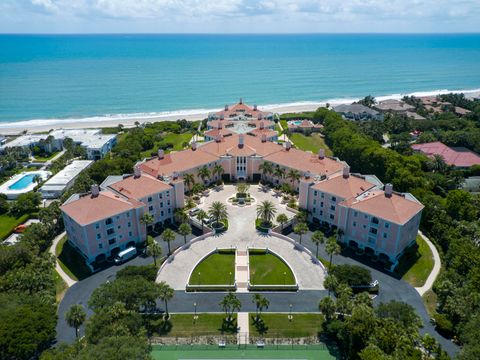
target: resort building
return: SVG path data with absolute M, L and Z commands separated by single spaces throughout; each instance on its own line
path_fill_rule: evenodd
M 347 105 L 345 104 L 339 105 L 333 108 L 334 111 L 342 115 L 343 118 L 348 120 L 357 121 L 376 120 L 383 121 L 383 115 L 379 112 L 366 106 L 359 104 L 355 104 Z
M 438 155 L 442 156 L 445 162 L 449 165 L 459 168 L 466 168 L 470 167 L 474 165 L 480 164 L 480 156 L 474 152 L 471 151 L 463 147 L 457 147 L 453 148 L 446 145 L 440 142 L 429 142 L 431 143 L 414 144 L 411 146 L 413 150 L 420 152 L 432 158 L 434 155 Z
M 208 119 L 211 120 L 230 120 L 239 121 L 260 120 L 273 120 L 274 118 L 273 113 L 269 112 L 260 111 L 257 106 L 258 105 L 253 105 L 253 107 L 244 104 L 242 99 L 240 99 L 239 103 L 231 106 L 225 105 L 224 109 L 220 111 L 213 113 L 209 114 Z
M 11 141 L 0 146 L 0 152 L 7 148 L 22 147 L 22 148 L 31 149 L 35 146 L 40 146 L 44 151 L 51 152 L 62 150 L 64 141 L 68 137 L 75 143 L 85 148 L 88 160 L 98 160 L 104 157 L 112 148 L 116 143 L 116 134 L 102 134 L 102 129 L 57 129 L 45 134 L 36 134 L 20 136 Z
M 84 170 L 88 168 L 93 162 L 92 160 L 74 160 L 62 170 L 47 180 L 39 190 L 43 198 L 50 199 L 58 198 L 68 189 L 73 185 L 76 179 L 80 174 Z
M 351 174 L 347 165 L 341 174 L 336 174 L 323 180 L 316 181 L 308 175 L 301 180 L 299 202 L 300 207 L 308 210 L 311 221 L 339 229 L 341 234 L 340 241 L 353 248 L 391 262 L 393 269 L 404 251 L 415 243 L 420 221 L 423 205 L 410 194 L 403 194 L 394 192 L 391 184 L 384 185 L 374 176 L 363 176 L 356 174 Z
M 198 183 L 209 184 L 222 178 L 232 181 L 242 180 L 256 182 L 262 178 L 276 184 L 286 183 L 299 193 L 299 207 L 309 211 L 311 221 L 342 229 L 343 233 L 342 242 L 381 256 L 395 263 L 405 248 L 414 243 L 423 206 L 410 194 L 394 193 L 390 185 L 384 186 L 376 177 L 350 174 L 348 165 L 337 158 L 325 156 L 323 148 L 315 154 L 293 148 L 290 142 L 279 144 L 268 140 L 267 134 L 233 133 L 226 136 L 216 136 L 213 140 L 200 144 L 193 142 L 190 148 L 166 154 L 161 148 L 155 156 L 135 164 L 134 175 L 110 176 L 99 187 L 94 186 L 91 194 L 74 195 L 62 207 L 69 241 L 81 252 L 89 264 L 114 255 L 128 246 L 144 242 L 146 234 L 146 225 L 141 220 L 145 213 L 152 214 L 154 221 L 150 226 L 172 221 L 175 209 L 184 207 L 184 194 L 193 184 L 183 182 L 188 173 Z M 267 128 L 255 128 L 266 132 Z
M 408 111 L 414 111 L 415 107 L 404 102 L 399 100 L 391 99 L 386 99 L 388 100 L 379 101 L 376 105 L 375 103 L 374 108 L 378 110 L 378 111 L 385 112 L 404 113 Z

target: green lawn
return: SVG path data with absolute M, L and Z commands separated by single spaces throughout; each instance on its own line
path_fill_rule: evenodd
M 60 151 L 55 151 L 57 152 L 52 152 L 52 153 L 45 157 L 39 156 L 34 156 L 36 162 L 45 162 L 49 160 L 50 160 L 57 155 Z
M 197 265 L 193 271 L 189 280 L 189 285 L 230 285 L 234 283 L 235 279 L 235 253 L 215 253 L 208 256 Z
M 275 255 L 271 254 L 260 254 L 250 253 L 249 257 L 250 271 L 250 283 L 253 285 L 296 285 L 294 274 L 288 265 L 281 259 Z
M 213 336 L 224 334 L 229 334 L 236 333 L 237 325 L 236 314 L 234 314 L 234 320 L 229 324 L 225 321 L 226 315 L 224 314 L 212 314 L 198 313 L 198 319 L 194 320 L 194 314 L 171 314 L 170 319 L 166 321 L 161 320 L 158 329 L 159 336 L 174 337 L 208 336 L 207 335 Z M 192 304 L 192 312 L 194 310 Z
M 13 232 L 14 228 L 28 220 L 30 216 L 29 214 L 26 214 L 19 217 L 18 218 L 13 216 L 8 215 L 4 214 L 6 215 L 0 215 L 0 240 L 2 240 L 9 236 L 12 232 Z
M 314 133 L 308 136 L 298 133 L 292 133 L 290 137 L 291 140 L 297 148 L 306 151 L 311 151 L 316 154 L 320 148 L 325 149 L 325 155 L 330 156 L 333 154 L 329 147 L 326 144 L 324 140 L 318 133 Z
M 153 148 L 149 150 L 142 152 L 142 157 L 150 157 L 152 152 L 156 152 L 159 147 L 163 144 L 168 143 L 173 143 L 173 148 L 165 152 L 174 151 L 179 151 L 184 149 L 183 144 L 190 141 L 194 134 L 188 133 L 177 134 L 173 133 L 168 133 L 161 142 L 156 142 Z
M 87 277 L 92 273 L 86 264 L 84 259 L 67 241 L 66 235 L 57 245 L 55 251 L 60 266 L 65 273 L 75 280 L 81 280 Z
M 331 355 L 324 345 L 311 345 L 307 346 L 301 345 L 282 345 L 268 346 L 264 349 L 259 349 L 254 345 L 243 346 L 231 345 L 224 349 L 219 349 L 216 343 L 211 345 L 202 345 L 192 346 L 188 345 L 178 346 L 159 346 L 153 345 L 151 355 L 154 360 L 169 360 L 192 359 L 282 359 L 325 360 L 336 359 Z
M 279 337 L 277 338 L 288 337 L 296 338 L 301 337 L 317 336 L 322 330 L 322 324 L 324 320 L 323 315 L 318 313 L 300 314 L 293 313 L 293 317 L 291 321 L 288 318 L 288 309 L 285 309 L 286 313 L 279 314 L 271 313 L 261 313 L 261 320 L 258 325 L 254 321 L 255 317 L 255 313 L 250 313 L 249 328 L 250 336 Z
M 410 284 L 415 287 L 423 286 L 433 268 L 434 264 L 433 256 L 430 249 L 424 240 L 417 234 L 417 243 L 419 247 L 417 253 L 418 257 L 406 257 L 405 259 L 401 259 L 396 271 L 402 275 L 402 279 L 406 281 Z
M 281 125 L 283 129 L 284 130 L 288 129 L 288 124 L 287 120 L 280 120 Z

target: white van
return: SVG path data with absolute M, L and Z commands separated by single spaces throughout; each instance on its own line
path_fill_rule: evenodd
M 114 260 L 115 264 L 120 264 L 130 259 L 136 255 L 137 251 L 135 247 L 130 247 L 122 251 L 116 256 Z

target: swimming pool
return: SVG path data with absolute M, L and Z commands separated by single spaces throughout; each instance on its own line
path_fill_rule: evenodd
M 8 189 L 13 190 L 21 190 L 26 188 L 33 184 L 36 176 L 39 176 L 39 174 L 25 174 L 25 175 L 8 187 Z
M 290 124 L 297 125 L 297 126 L 301 124 L 303 122 L 300 120 L 296 120 L 294 121 L 289 121 L 288 123 Z

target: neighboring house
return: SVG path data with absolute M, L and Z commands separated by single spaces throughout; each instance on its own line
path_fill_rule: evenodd
M 339 240 L 354 249 L 360 249 L 368 255 L 377 256 L 381 259 L 390 261 L 393 269 L 404 251 L 409 247 L 415 244 L 421 216 L 423 205 L 410 194 L 402 194 L 393 192 L 392 186 L 388 183 L 382 191 L 383 184 L 374 176 L 362 176 L 349 173 L 349 168 L 345 167 L 342 174 L 336 174 L 323 180 L 317 181 L 308 176 L 302 179 L 300 187 L 299 206 L 309 211 L 311 220 L 318 223 L 325 224 L 342 230 L 343 234 Z
M 414 111 L 415 107 L 404 102 L 399 100 L 392 99 L 388 99 L 388 100 L 379 101 L 378 103 L 374 105 L 374 108 L 382 112 L 404 113 L 408 111 Z
M 222 119 L 237 121 L 247 121 L 251 119 L 263 120 L 261 119 L 273 120 L 274 116 L 273 113 L 269 112 L 260 111 L 256 105 L 251 106 L 244 104 L 242 99 L 240 99 L 239 103 L 230 106 L 226 104 L 223 110 L 208 115 L 208 120 L 218 120 Z
M 315 132 L 319 132 L 323 129 L 323 125 L 319 124 L 314 124 L 312 121 L 308 120 L 290 120 L 292 121 L 288 121 L 288 129 L 292 132 L 310 133 Z
M 88 168 L 93 162 L 92 160 L 74 160 L 68 165 L 63 169 L 45 182 L 39 190 L 43 198 L 47 199 L 51 199 L 58 198 L 67 190 L 73 185 L 76 179 L 80 174 L 84 170 Z
M 452 148 L 440 142 L 429 142 L 431 143 L 414 144 L 411 146 L 413 150 L 420 152 L 432 158 L 434 155 L 438 155 L 442 156 L 445 162 L 449 165 L 459 168 L 467 168 L 480 163 L 480 156 L 477 154 L 465 148 L 461 147 Z
M 339 105 L 333 108 L 334 111 L 342 115 L 345 119 L 355 121 L 378 120 L 380 121 L 383 120 L 383 115 L 379 112 L 373 109 L 363 105 L 353 103 L 355 104 L 347 105 L 345 104 Z
M 45 134 L 36 134 L 20 136 L 11 141 L 6 143 L 0 147 L 0 152 L 7 148 L 22 147 L 22 148 L 31 149 L 35 146 L 40 146 L 46 151 L 51 152 L 63 149 L 63 143 L 66 138 L 72 139 L 74 143 L 78 144 L 85 148 L 88 160 L 98 160 L 104 157 L 113 147 L 116 143 L 116 134 L 102 134 L 102 129 L 57 129 Z

